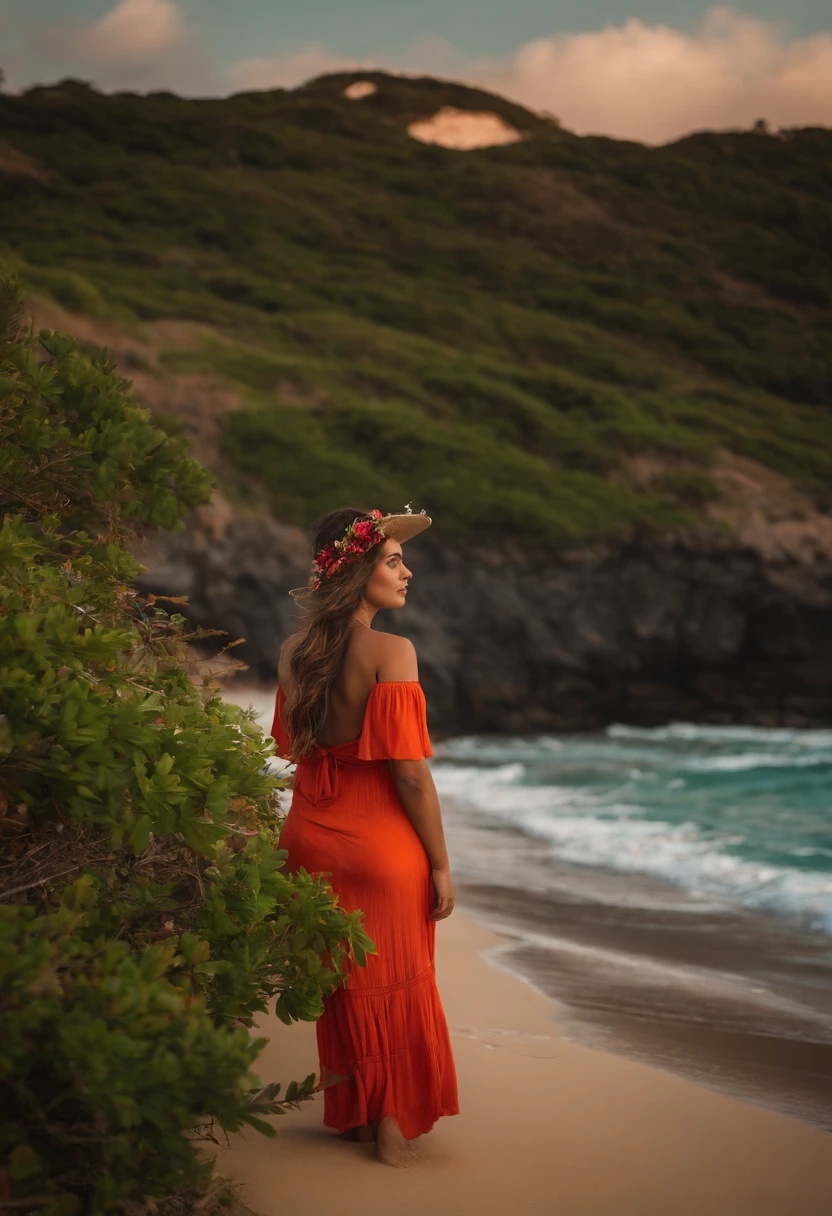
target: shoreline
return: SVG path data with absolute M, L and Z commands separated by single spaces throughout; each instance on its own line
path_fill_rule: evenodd
M 480 924 L 503 937 L 499 964 L 528 982 L 556 1004 L 559 1025 L 569 1040 L 642 1062 L 802 1120 L 826 1131 L 832 1130 L 832 938 L 789 918 L 763 913 L 692 894 L 659 879 L 553 859 L 545 843 L 467 812 L 445 797 L 443 814 L 460 907 Z
M 832 1131 L 832 937 L 793 918 L 761 912 L 710 896 L 699 896 L 657 877 L 555 859 L 546 843 L 444 795 L 443 814 L 451 864 L 462 907 L 481 924 L 506 938 L 501 963 L 557 1003 L 559 1024 L 570 1040 L 635 1059 L 802 1120 Z
M 651 1065 L 827 1130 L 832 1130 L 832 935 L 811 931 L 796 918 L 751 910 L 718 898 L 699 896 L 659 878 L 554 859 L 546 843 L 443 794 L 443 817 L 460 910 L 502 938 L 492 962 L 530 984 L 556 1007 L 561 1032 L 568 1040 Z M 240 700 L 256 704 L 263 722 L 271 710 L 270 699 L 239 688 Z
M 490 961 L 528 983 L 555 1006 L 562 1035 L 570 1041 L 652 1065 L 734 1097 L 774 1109 L 826 1131 L 832 1130 L 832 936 L 808 928 L 799 918 L 755 910 L 712 896 L 697 895 L 657 877 L 555 859 L 544 839 L 535 838 L 448 795 L 442 795 L 443 818 L 460 909 L 502 939 Z M 270 705 L 259 703 L 265 718 Z
M 769 960 L 777 962 L 778 943 L 793 946 L 787 935 L 772 928 L 766 955 L 762 936 L 754 944 L 758 953 L 743 961 L 744 971 L 726 969 L 732 945 L 741 943 L 735 929 L 743 923 L 727 917 L 693 925 L 662 923 L 651 928 L 675 949 L 675 958 L 637 952 L 629 948 L 651 931 L 650 914 L 640 910 L 620 924 L 607 921 L 597 906 L 587 905 L 582 919 L 553 928 L 551 922 L 567 909 L 549 898 L 542 905 L 531 894 L 459 882 L 459 906 L 466 915 L 504 939 L 490 953 L 487 962 L 528 983 L 537 993 L 553 1002 L 558 1024 L 566 1040 L 658 1068 L 742 1101 L 779 1112 L 821 1130 L 832 1132 L 832 1018 L 781 988 L 786 963 L 777 979 L 758 982 L 754 972 L 765 974 Z M 694 953 L 687 938 L 692 930 L 713 944 L 712 966 L 690 961 Z M 532 915 L 545 923 L 542 932 L 528 929 Z M 808 952 L 793 968 L 814 966 Z M 721 934 L 728 939 L 717 946 L 712 939 Z
M 716 1092 L 659 1068 L 570 1041 L 563 1033 L 554 1002 L 494 959 L 509 941 L 458 910 L 437 928 L 437 979 L 450 1030 L 460 1089 L 461 1115 L 440 1119 L 430 1134 L 414 1141 L 418 1161 L 408 1170 L 394 1170 L 373 1160 L 373 1146 L 343 1141 L 322 1126 L 321 1097 L 275 1120 L 279 1138 L 273 1142 L 249 1130 L 218 1150 L 217 1169 L 241 1183 L 243 1200 L 263 1216 L 273 1216 L 309 1196 L 316 1211 L 334 1204 L 343 1216 L 361 1216 L 394 1208 L 398 1216 L 455 1216 L 470 1211 L 487 1216 L 518 1210 L 537 1216 L 560 1210 L 570 1216 L 609 1216 L 613 1212 L 643 1216 L 743 1216 L 820 1216 L 828 1210 L 832 1171 L 829 1136 L 785 1115 Z M 314 1023 L 281 1024 L 273 1015 L 261 1019 L 256 1031 L 270 1038 L 257 1066 L 264 1081 L 300 1079 L 318 1067 Z

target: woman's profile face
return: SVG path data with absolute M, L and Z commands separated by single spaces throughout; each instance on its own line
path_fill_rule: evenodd
M 364 591 L 365 598 L 374 608 L 393 608 L 402 607 L 406 601 L 406 587 L 412 575 L 404 563 L 401 544 L 390 537 L 381 544 L 381 551 Z

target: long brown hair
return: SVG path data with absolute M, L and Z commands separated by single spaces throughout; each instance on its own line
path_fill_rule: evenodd
M 362 603 L 364 589 L 380 556 L 383 544 L 377 544 L 340 569 L 331 579 L 322 575 L 320 589 L 296 588 L 289 593 L 302 610 L 299 625 L 300 638 L 289 658 L 289 669 L 293 683 L 292 694 L 287 694 L 283 713 L 285 726 L 292 743 L 291 761 L 296 763 L 311 752 L 327 718 L 330 690 L 341 669 L 352 628 L 352 619 Z M 369 511 L 346 506 L 329 513 L 315 523 L 314 550 L 316 554 L 328 543 L 340 539 L 355 520 L 369 517 Z

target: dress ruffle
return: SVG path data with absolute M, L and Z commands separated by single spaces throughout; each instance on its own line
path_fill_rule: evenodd
M 334 752 L 349 748 L 352 743 L 357 745 L 356 757 L 361 760 L 411 759 L 415 760 L 432 756 L 433 752 L 426 723 L 426 702 L 423 689 L 418 681 L 382 681 L 374 684 L 366 704 L 361 735 L 356 739 L 328 748 L 315 749 L 324 752 Z M 282 688 L 278 687 L 271 733 L 279 756 L 284 757 L 289 752 L 290 742 L 282 718 L 285 695 Z
M 401 759 L 416 760 L 432 756 L 433 754 L 426 723 L 426 703 L 423 689 L 418 681 L 388 681 L 376 683 L 371 691 L 366 707 L 362 732 L 359 742 L 358 757 L 363 760 Z
M 440 1116 L 459 1114 L 456 1074 L 447 1024 L 436 984 L 434 954 L 436 923 L 429 918 L 433 890 L 429 858 L 401 802 L 387 759 L 419 759 L 433 755 L 427 729 L 425 697 L 418 681 L 376 682 L 368 698 L 361 737 L 331 747 L 317 748 L 297 764 L 291 808 L 281 832 L 280 847 L 287 849 L 286 871 L 324 872 L 345 911 L 361 910 L 366 931 L 377 947 L 361 968 L 352 960 L 345 984 L 324 999 L 324 1011 L 316 1026 L 321 1074 L 335 1073 L 345 1079 L 324 1089 L 324 1124 L 342 1131 L 394 1115 L 406 1140 L 427 1132 Z M 282 718 L 283 692 L 278 688 L 273 733 L 279 755 L 291 750 Z
M 316 1025 L 321 1064 L 347 1079 L 324 1089 L 324 1124 L 340 1132 L 394 1115 L 404 1138 L 409 1140 L 430 1130 L 439 1117 L 459 1113 L 457 1083 L 448 1028 L 436 985 L 433 966 L 415 978 L 372 989 L 340 989 L 327 998 L 324 1013 Z

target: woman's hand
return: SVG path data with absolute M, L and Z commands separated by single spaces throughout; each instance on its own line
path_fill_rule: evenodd
M 431 871 L 435 894 L 435 905 L 433 910 L 430 914 L 430 919 L 437 921 L 448 917 L 454 909 L 455 901 L 455 895 L 450 873 L 450 868 L 446 866 L 441 868 L 435 868 Z

